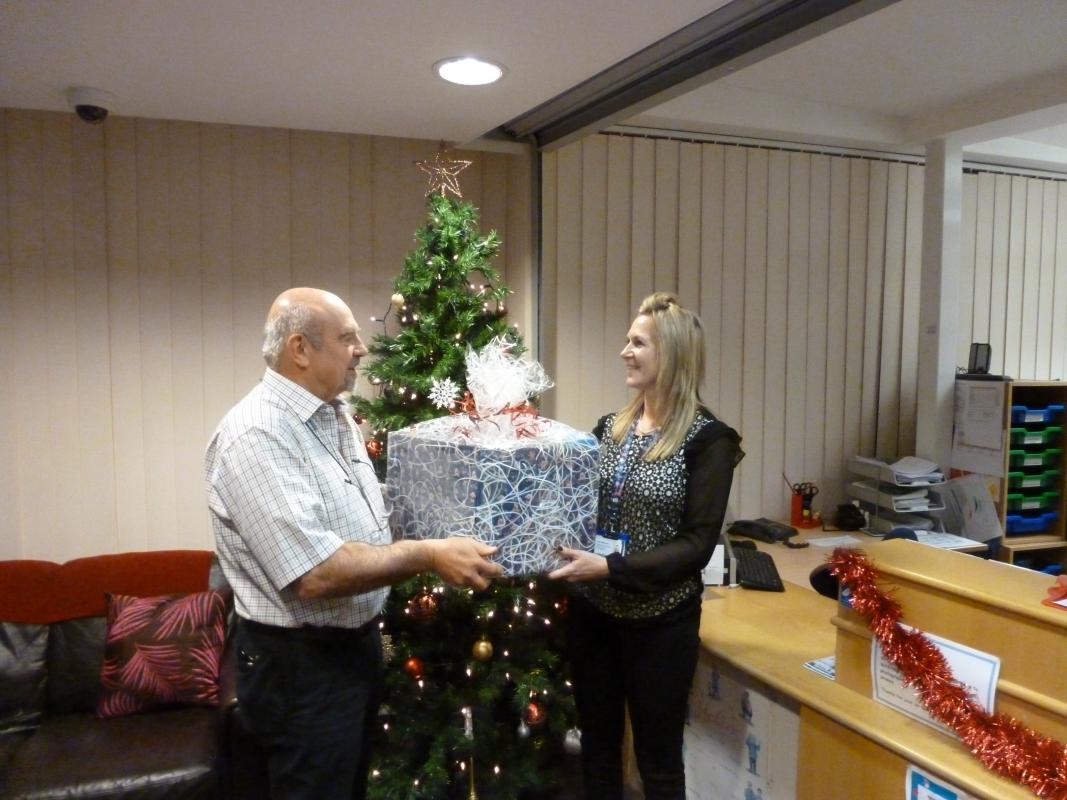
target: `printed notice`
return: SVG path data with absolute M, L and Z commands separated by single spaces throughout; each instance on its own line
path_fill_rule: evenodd
M 905 800 L 972 800 L 971 796 L 927 773 L 923 769 L 909 764 L 906 779 L 906 789 Z
M 948 663 L 954 678 L 967 688 L 977 702 L 989 713 L 993 712 L 1000 664 L 998 657 L 928 633 L 926 635 L 941 652 Z M 932 718 L 922 705 L 915 690 L 904 685 L 902 676 L 898 669 L 884 657 L 881 647 L 876 644 L 872 648 L 872 686 L 874 699 L 895 708 L 903 713 L 955 737 L 955 733 L 946 726 Z M 907 630 L 914 630 L 908 626 L 900 625 Z
M 832 680 L 834 680 L 836 676 L 835 656 L 831 655 L 826 657 L 809 661 L 804 663 L 804 667 Z
M 951 466 L 958 469 L 1000 477 L 1004 475 L 1004 452 L 1005 432 L 1002 418 L 1005 395 L 1005 382 L 957 380 L 955 386 L 954 426 L 951 460 Z

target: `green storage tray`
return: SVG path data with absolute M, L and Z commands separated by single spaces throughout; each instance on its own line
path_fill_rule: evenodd
M 1041 451 L 1009 450 L 1009 466 L 1013 468 L 1026 467 L 1030 468 L 1039 467 L 1048 467 L 1058 464 L 1062 449 L 1057 447 Z
M 1034 512 L 1052 510 L 1059 498 L 1059 490 L 1053 490 L 1035 494 L 1023 493 L 1008 493 L 1007 498 L 1007 507 L 1009 511 L 1016 512 L 1021 511 Z
M 1031 429 L 1023 427 L 1014 427 L 1010 429 L 1011 445 L 1015 447 L 1026 446 L 1039 446 L 1044 447 L 1057 444 L 1063 431 L 1062 426 L 1047 426 L 1049 427 Z
M 1030 490 L 1045 489 L 1056 484 L 1060 476 L 1060 472 L 1057 468 L 1041 472 L 1028 473 L 1021 471 L 1012 471 L 1008 473 L 1008 486 L 1009 492 L 1016 492 L 1022 490 Z

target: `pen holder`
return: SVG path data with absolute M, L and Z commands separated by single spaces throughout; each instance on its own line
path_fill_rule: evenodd
M 804 519 L 803 513 L 804 505 L 804 494 L 795 491 L 791 493 L 791 501 L 790 524 L 794 527 L 802 527 Z
M 821 523 L 821 516 L 812 510 L 812 503 L 815 493 L 808 494 L 794 491 L 791 495 L 791 509 L 790 524 L 794 527 L 804 529 L 818 527 Z

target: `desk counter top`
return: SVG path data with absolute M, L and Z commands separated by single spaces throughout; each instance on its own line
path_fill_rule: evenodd
M 931 771 L 963 790 L 986 800 L 1032 800 L 1034 795 L 1026 789 L 986 770 L 958 741 L 804 667 L 805 662 L 835 653 L 835 629 L 831 622 L 836 610 L 835 602 L 799 585 L 787 581 L 784 593 L 713 587 L 706 591 L 701 624 L 702 644 L 709 652 L 788 697 L 893 752 L 908 761 Z

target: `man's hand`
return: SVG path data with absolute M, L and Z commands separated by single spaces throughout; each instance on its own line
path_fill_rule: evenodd
M 607 559 L 603 556 L 587 552 L 564 547 L 559 549 L 559 553 L 568 563 L 549 573 L 547 577 L 556 580 L 565 580 L 569 582 L 580 582 L 607 578 L 609 574 Z
M 498 564 L 488 561 L 487 557 L 493 555 L 498 549 L 473 539 L 464 537 L 452 537 L 445 539 L 424 541 L 431 548 L 430 555 L 431 569 L 450 585 L 483 590 L 487 588 L 491 579 L 500 576 L 504 569 Z

